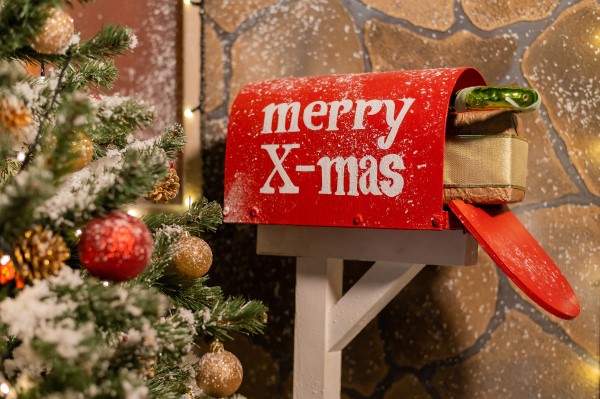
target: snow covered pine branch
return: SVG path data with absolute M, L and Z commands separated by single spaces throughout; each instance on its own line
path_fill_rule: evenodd
M 67 0 L 0 0 L 0 201 L 0 398 L 181 398 L 222 397 L 233 395 L 242 382 L 242 367 L 237 358 L 223 348 L 222 340 L 230 339 L 233 333 L 260 334 L 266 322 L 266 308 L 261 302 L 226 297 L 219 288 L 206 285 L 213 255 L 210 247 L 202 237 L 214 233 L 221 222 L 221 206 L 206 200 L 193 203 L 185 213 L 154 213 L 138 219 L 120 210 L 143 197 L 154 202 L 168 202 L 179 194 L 179 180 L 174 165 L 186 139 L 180 125 L 171 125 L 158 137 L 139 141 L 135 132 L 154 123 L 154 114 L 150 106 L 133 98 L 108 94 L 118 73 L 111 57 L 132 50 L 138 40 L 130 29 L 109 24 L 89 40 L 82 42 L 66 9 L 72 4 Z M 31 71 L 36 65 L 43 67 L 44 75 Z

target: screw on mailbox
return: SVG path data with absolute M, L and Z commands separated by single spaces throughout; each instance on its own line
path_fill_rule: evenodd
M 362 225 L 364 222 L 362 215 L 358 214 L 354 217 L 353 222 L 353 224 L 356 225 Z
M 259 214 L 259 209 L 256 207 L 252 207 L 252 208 L 249 213 L 251 217 L 257 217 Z

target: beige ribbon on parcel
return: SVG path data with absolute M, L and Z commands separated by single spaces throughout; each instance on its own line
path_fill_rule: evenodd
M 525 138 L 513 135 L 460 135 L 446 137 L 444 163 L 444 187 L 510 187 L 524 190 L 526 182 L 528 144 Z

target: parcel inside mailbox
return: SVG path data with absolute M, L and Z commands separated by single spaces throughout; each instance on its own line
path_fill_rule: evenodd
M 518 202 L 524 200 L 526 183 L 528 146 L 527 140 L 523 137 L 519 123 L 513 111 L 499 110 L 455 113 L 450 113 L 446 127 L 446 135 L 444 161 L 444 202 L 458 199 L 466 202 L 480 204 L 500 204 Z
M 468 204 L 504 204 L 521 200 L 524 194 L 527 159 L 527 143 L 522 137 L 510 111 L 449 113 L 452 97 L 462 89 L 487 85 L 482 76 L 473 68 L 438 69 L 267 80 L 248 84 L 236 97 L 230 115 L 226 147 L 224 212 L 225 222 L 236 223 L 414 230 L 439 230 L 451 228 L 449 215 L 454 214 L 513 281 L 538 303 L 559 316 L 569 318 L 578 315 L 579 306 L 570 286 L 560 271 L 535 240 L 506 207 Z

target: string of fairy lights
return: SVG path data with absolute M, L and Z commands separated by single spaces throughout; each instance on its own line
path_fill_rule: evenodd
M 204 0 L 195 1 L 191 0 L 183 0 L 184 7 L 197 7 L 200 20 L 200 30 L 199 34 L 200 42 L 200 83 L 198 104 L 193 107 L 186 107 L 183 112 L 183 117 L 189 121 L 196 117 L 194 113 L 199 112 L 199 122 L 200 132 L 203 132 L 205 127 L 205 88 L 206 84 L 205 63 L 206 46 L 205 37 L 205 30 L 206 16 L 204 6 Z M 185 203 L 189 207 L 192 203 L 192 199 L 189 195 Z
M 200 90 L 200 95 L 199 102 L 194 108 L 185 108 L 183 114 L 185 118 L 189 119 L 193 118 L 196 111 L 200 111 L 201 117 L 201 124 L 203 119 L 205 99 L 205 72 L 204 68 L 205 62 L 205 34 L 204 36 L 205 22 L 204 1 L 182 0 L 185 7 L 193 6 L 198 7 L 200 18 Z
M 195 122 L 199 122 L 200 131 L 204 131 L 205 123 L 204 113 L 205 107 L 205 68 L 205 49 L 206 47 L 204 29 L 205 29 L 205 20 L 204 1 L 182 0 L 184 8 L 184 12 L 188 12 L 190 8 L 197 8 L 200 19 L 200 29 L 199 33 L 200 43 L 200 87 L 197 105 L 185 104 L 182 114 L 185 123 L 187 122 L 191 124 Z M 189 208 L 194 201 L 194 197 L 189 194 L 185 200 L 185 205 Z M 133 216 L 139 216 L 139 210 L 135 208 L 131 208 L 126 212 Z M 199 117 L 199 121 L 195 119 Z

